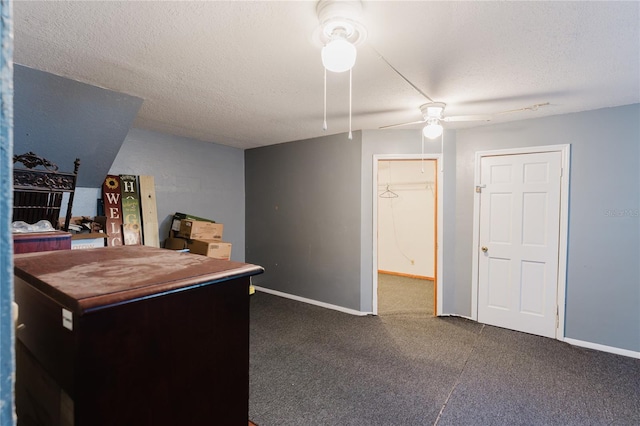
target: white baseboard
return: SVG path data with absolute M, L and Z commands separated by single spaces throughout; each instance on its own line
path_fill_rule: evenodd
M 625 349 L 584 341 L 564 337 L 563 341 L 569 344 L 596 350 L 615 354 L 629 357 L 633 358 L 640 359 L 640 352 Z
M 363 312 L 348 308 L 323 302 L 294 295 L 254 285 L 255 290 L 258 291 L 278 296 L 321 307 L 334 310 L 353 315 L 358 316 L 365 316 L 371 314 L 367 312 Z

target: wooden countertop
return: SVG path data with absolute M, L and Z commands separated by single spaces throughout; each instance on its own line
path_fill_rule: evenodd
M 204 256 L 144 246 L 119 246 L 81 250 L 71 250 L 21 254 L 14 256 L 15 275 L 27 282 L 68 309 L 79 315 L 107 307 L 199 286 L 213 284 L 235 278 L 260 274 L 264 271 L 262 267 L 255 265 L 214 259 Z

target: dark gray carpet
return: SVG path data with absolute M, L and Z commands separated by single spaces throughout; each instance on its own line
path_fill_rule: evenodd
M 573 347 L 554 340 L 486 326 L 460 318 L 438 318 L 419 314 L 358 317 L 262 293 L 251 296 L 250 419 L 261 426 L 292 425 L 535 425 L 640 425 L 640 361 L 629 358 Z

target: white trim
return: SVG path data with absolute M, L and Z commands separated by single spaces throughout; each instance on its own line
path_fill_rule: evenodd
M 473 237 L 471 262 L 472 264 L 472 275 L 471 316 L 471 320 L 478 321 L 478 302 L 479 254 L 477 249 L 479 245 L 480 217 L 480 198 L 478 194 L 474 192 L 473 209 L 473 214 L 472 218 L 473 222 L 473 229 L 472 233 Z M 474 188 L 481 181 L 480 170 L 480 157 L 478 152 L 476 152 L 475 159 L 474 182 L 473 181 Z
M 473 321 L 473 319 L 469 316 L 459 314 L 447 313 L 448 314 L 443 314 L 438 316 L 446 317 L 459 318 Z
M 475 153 L 474 187 L 480 184 L 480 163 L 481 157 L 549 152 L 560 152 L 562 156 L 562 165 L 560 211 L 560 222 L 558 254 L 558 286 L 557 290 L 558 324 L 556 331 L 556 339 L 563 340 L 565 331 L 566 276 L 567 272 L 568 238 L 569 213 L 568 215 L 569 197 L 570 153 L 570 144 L 560 144 L 556 145 L 527 147 L 486 151 L 479 151 Z M 472 271 L 472 309 L 471 318 L 477 322 L 478 316 L 478 264 L 479 230 L 480 195 L 474 192 L 473 222 Z
M 294 295 L 254 285 L 255 290 L 258 291 L 289 299 L 295 300 L 301 302 L 325 308 L 338 311 L 349 314 L 357 316 L 363 316 L 370 315 L 370 312 L 363 312 L 348 308 L 323 302 Z
M 437 255 L 436 264 L 436 268 L 437 272 L 436 277 L 436 308 L 438 317 L 443 315 L 443 254 L 444 250 L 443 239 L 443 226 L 444 220 L 443 207 L 444 203 L 443 192 L 443 154 L 436 154 L 427 153 L 423 154 L 379 154 L 373 155 L 373 162 L 372 207 L 373 211 L 372 218 L 372 233 L 373 239 L 372 258 L 372 311 L 373 315 L 378 315 L 378 299 L 377 295 L 378 285 L 377 271 L 378 271 L 377 253 L 378 239 L 378 220 L 377 216 L 378 206 L 378 160 L 417 160 L 421 159 L 437 161 L 436 167 L 437 181 L 436 189 L 437 211 L 437 232 L 436 251 Z
M 562 157 L 560 213 L 558 259 L 558 290 L 557 295 L 558 317 L 559 319 L 556 331 L 556 338 L 560 340 L 565 337 L 565 315 L 567 275 L 568 244 L 569 226 L 569 190 L 570 162 L 571 148 L 570 144 L 559 145 Z
M 614 347 L 570 338 L 564 338 L 563 341 L 571 345 L 582 347 L 615 354 L 629 357 L 637 359 L 640 359 L 640 351 L 635 351 Z

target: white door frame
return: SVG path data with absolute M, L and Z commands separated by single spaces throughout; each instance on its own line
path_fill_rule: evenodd
M 494 150 L 476 152 L 475 159 L 474 188 L 480 185 L 480 166 L 482 157 L 549 152 L 560 152 L 562 156 L 561 166 L 560 217 L 558 257 L 557 296 L 557 318 L 556 339 L 563 340 L 565 333 L 565 311 L 568 234 L 568 221 L 570 161 L 570 144 L 555 145 Z M 472 319 L 478 321 L 479 254 L 480 212 L 480 194 L 474 191 L 473 228 L 472 283 Z
M 378 288 L 378 160 L 437 160 L 436 169 L 436 180 L 437 228 L 436 249 L 436 311 L 438 316 L 443 315 L 442 309 L 443 303 L 443 256 L 443 194 L 442 190 L 443 184 L 443 159 L 442 154 L 428 154 L 378 154 L 373 156 L 373 183 L 372 187 L 373 199 L 373 228 L 372 230 L 373 240 L 372 309 L 374 315 L 378 315 L 378 298 L 377 294 Z

